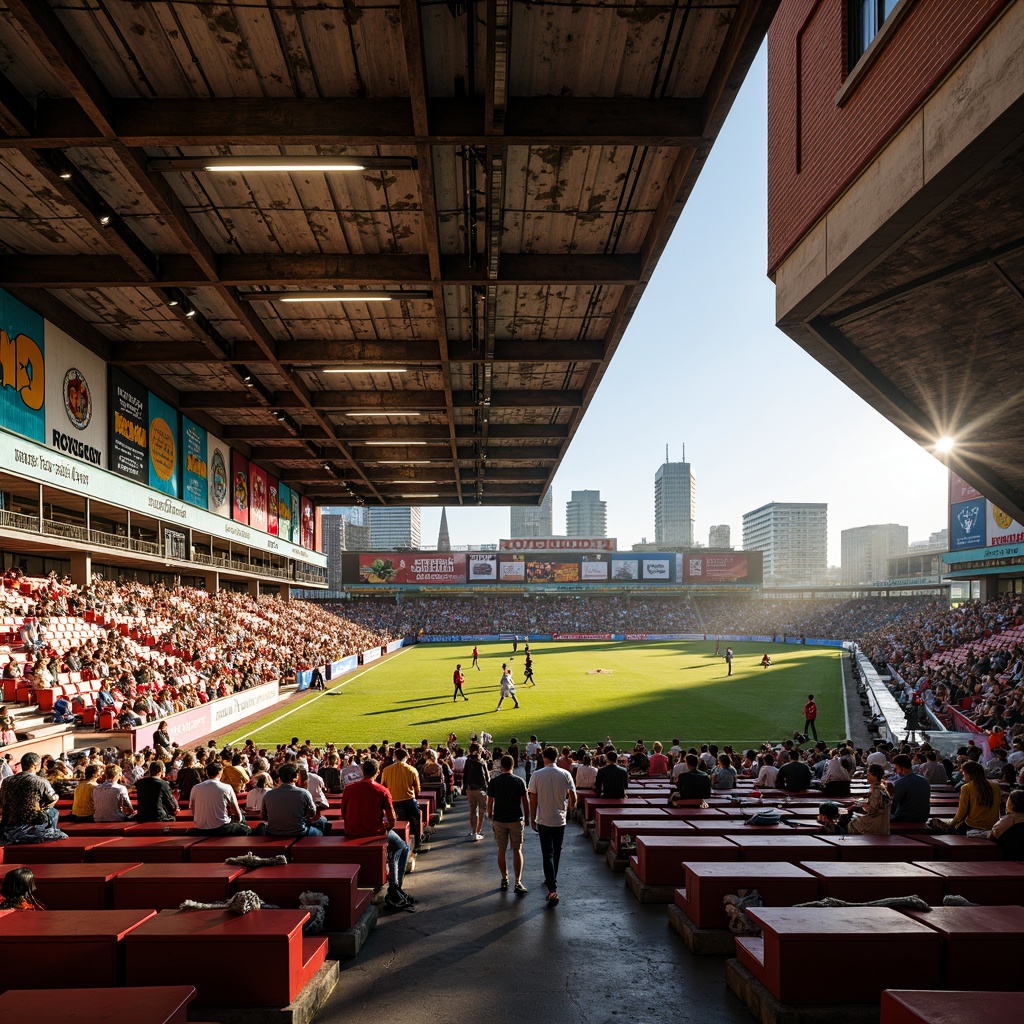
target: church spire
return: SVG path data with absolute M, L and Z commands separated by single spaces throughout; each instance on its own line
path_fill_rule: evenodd
M 442 513 L 440 523 L 437 545 L 437 550 L 442 552 L 449 551 L 451 548 L 446 512 L 446 508 L 442 508 Z

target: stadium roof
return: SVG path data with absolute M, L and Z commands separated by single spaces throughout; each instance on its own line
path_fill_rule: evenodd
M 6 0 L 0 15 L 0 190 L 0 286 L 279 476 L 322 503 L 538 504 L 588 407 L 771 19 L 778 0 L 627 2 L 385 2 L 249 0 L 245 3 Z

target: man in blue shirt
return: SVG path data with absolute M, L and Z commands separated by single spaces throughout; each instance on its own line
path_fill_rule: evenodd
M 899 777 L 893 785 L 893 792 L 891 806 L 891 822 L 926 822 L 930 816 L 930 784 L 925 777 L 914 773 L 910 757 L 903 754 L 895 756 L 892 761 L 896 773 Z

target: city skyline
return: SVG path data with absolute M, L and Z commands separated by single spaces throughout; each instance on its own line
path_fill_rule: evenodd
M 706 538 L 711 525 L 730 525 L 735 547 L 745 512 L 771 502 L 820 502 L 829 505 L 828 564 L 840 565 L 841 530 L 888 520 L 907 524 L 911 543 L 946 527 L 947 476 L 945 467 L 860 399 L 775 327 L 775 287 L 767 277 L 766 121 L 766 58 L 762 47 L 611 364 L 552 483 L 562 500 L 574 489 L 599 489 L 608 506 L 608 535 L 617 538 L 620 549 L 655 535 L 650 479 L 664 459 L 664 440 L 686 438 L 687 456 L 701 485 L 695 537 Z M 509 509 L 448 508 L 452 543 L 477 543 L 506 535 Z M 424 534 L 436 535 L 441 509 L 424 509 Z M 879 480 L 889 484 L 880 500 Z

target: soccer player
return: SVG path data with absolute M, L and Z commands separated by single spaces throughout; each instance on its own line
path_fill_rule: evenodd
M 478 647 L 474 646 L 472 653 L 472 663 L 471 667 L 477 668 L 477 671 L 482 671 L 480 667 L 479 660 L 479 654 Z
M 533 671 L 533 660 L 530 654 L 528 652 L 526 655 L 523 680 L 524 684 L 528 684 L 532 686 L 536 686 Z
M 461 669 L 461 663 L 458 663 L 453 673 L 453 682 L 454 686 L 453 703 L 457 700 L 458 696 L 462 696 L 464 701 L 468 701 L 468 697 L 463 693 L 463 686 L 465 679 Z

